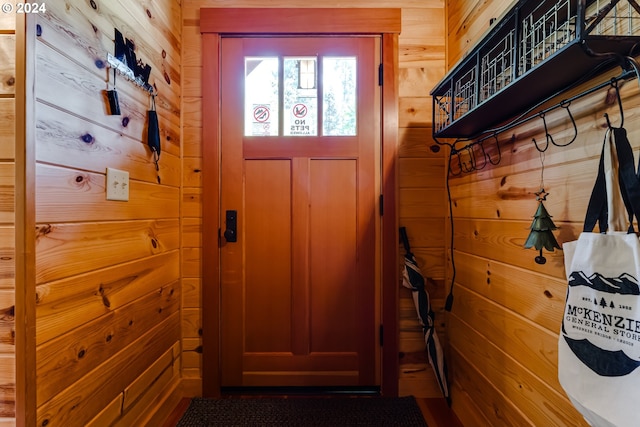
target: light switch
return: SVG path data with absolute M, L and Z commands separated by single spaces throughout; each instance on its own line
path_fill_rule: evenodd
M 111 168 L 107 168 L 106 177 L 106 200 L 129 201 L 129 172 Z

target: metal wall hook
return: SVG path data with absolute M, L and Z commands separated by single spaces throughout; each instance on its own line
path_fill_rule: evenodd
M 546 144 L 544 148 L 540 148 L 535 138 L 531 138 L 536 148 L 539 152 L 544 152 L 549 148 L 550 142 L 550 141 L 553 142 L 553 140 L 550 134 L 549 134 L 544 112 L 542 112 L 538 115 L 541 117 L 543 121 L 546 140 Z
M 487 157 L 488 157 L 483 144 L 485 142 L 483 141 L 480 142 L 477 142 L 471 145 L 472 150 L 474 145 L 479 145 L 481 150 L 483 159 L 483 163 L 481 167 L 480 168 L 477 164 L 477 159 L 476 162 L 476 170 L 480 170 L 484 169 L 487 165 L 488 164 Z
M 459 151 L 452 147 L 452 149 L 450 150 L 448 166 L 448 175 L 456 177 L 462 175 L 463 171 L 462 164 L 462 160 L 461 162 Z M 457 160 L 458 166 L 457 173 L 452 167 L 452 162 L 453 164 L 454 155 Z
M 498 152 L 498 157 L 497 161 L 493 161 L 490 155 L 487 155 L 488 161 L 494 166 L 499 164 L 502 156 L 501 149 L 498 139 L 496 132 L 495 134 L 494 132 L 493 136 L 495 140 L 495 144 Z
M 461 159 L 461 166 L 462 170 L 466 173 L 469 173 L 475 171 L 476 169 L 475 159 L 474 154 L 472 149 L 470 149 L 470 145 L 464 148 L 469 154 L 469 167 L 467 167 L 467 162 L 463 162 Z M 460 159 L 460 152 L 458 152 L 458 155 Z
M 620 93 L 619 89 L 618 80 L 616 79 L 612 79 L 610 85 L 615 89 L 617 101 L 620 113 L 620 124 L 619 128 L 622 128 L 624 124 L 624 112 Z M 610 121 L 608 113 L 603 113 L 607 123 L 607 125 L 611 130 L 613 127 Z
M 575 141 L 578 135 L 577 125 L 575 120 L 569 108 L 571 101 L 564 100 L 560 102 L 560 107 L 565 108 L 571 120 L 574 130 L 574 135 L 572 139 L 568 142 L 564 144 L 560 144 L 556 143 L 552 138 L 551 142 L 555 145 L 559 147 L 564 147 L 569 145 Z

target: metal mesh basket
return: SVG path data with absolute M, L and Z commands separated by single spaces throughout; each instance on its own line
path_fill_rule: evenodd
M 587 6 L 585 16 L 585 24 L 591 35 L 615 36 L 623 36 L 640 35 L 640 13 L 636 10 L 631 2 L 619 2 L 613 6 L 610 0 L 605 1 L 597 0 Z M 590 24 L 598 20 L 599 17 L 603 18 L 592 28 Z
M 513 78 L 513 58 L 514 38 L 515 30 L 511 30 L 506 36 L 481 58 L 481 66 L 479 104 L 487 99 L 503 88 L 511 82 Z
M 451 89 L 450 89 L 440 96 L 434 96 L 434 129 L 437 131 L 441 130 L 450 124 L 451 120 L 450 113 L 452 105 L 452 93 Z
M 576 7 L 568 0 L 562 0 L 549 6 L 548 2 L 543 3 L 523 19 L 521 23 L 521 39 L 519 67 L 519 75 L 523 74 L 537 65 L 575 39 L 576 35 Z
M 477 87 L 476 68 L 474 67 L 469 70 L 465 73 L 455 82 L 454 101 L 454 120 L 462 116 L 472 109 L 476 107 L 476 91 Z

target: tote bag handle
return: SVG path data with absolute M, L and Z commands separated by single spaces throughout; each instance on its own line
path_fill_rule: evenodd
M 616 215 L 621 215 L 617 207 L 621 204 L 616 202 L 616 194 L 609 194 L 619 191 L 629 219 L 629 227 L 627 231 L 630 233 L 634 232 L 633 218 L 640 218 L 640 181 L 636 174 L 633 153 L 624 128 L 609 128 L 606 133 L 600 158 L 597 178 L 589 201 L 583 229 L 584 232 L 592 232 L 597 222 L 601 232 L 610 231 L 620 231 L 611 229 L 610 224 L 614 226 Z M 610 143 L 615 146 L 616 161 L 614 160 Z M 606 169 L 611 169 L 613 173 L 607 173 Z M 612 179 L 617 175 L 617 180 Z M 606 184 L 609 177 L 609 185 Z

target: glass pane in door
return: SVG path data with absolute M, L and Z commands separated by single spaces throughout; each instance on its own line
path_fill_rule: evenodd
M 317 61 L 316 57 L 284 57 L 284 110 L 283 114 L 284 124 L 283 132 L 285 136 L 317 136 L 318 132 L 318 114 Z
M 279 131 L 279 57 L 245 57 L 245 73 L 244 132 L 245 136 L 277 136 Z
M 357 109 L 356 88 L 357 84 L 356 69 L 356 57 L 323 57 L 323 135 L 328 136 L 352 136 L 357 134 Z

